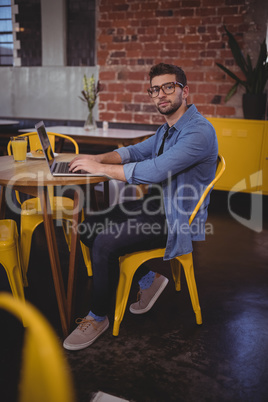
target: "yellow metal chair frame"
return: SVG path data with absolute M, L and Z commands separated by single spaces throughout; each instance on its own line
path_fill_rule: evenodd
M 20 257 L 19 244 L 17 226 L 15 221 L 10 219 L 4 219 L 0 221 L 0 263 L 5 269 L 12 293 L 14 297 L 23 301 L 25 300 L 23 284 L 21 268 Z
M 31 151 L 35 151 L 38 149 L 42 149 L 42 148 L 37 132 L 30 132 L 28 133 L 24 133 L 17 136 L 20 137 L 29 137 L 29 141 L 30 149 Z M 75 150 L 75 153 L 78 154 L 79 152 L 79 148 L 77 142 L 71 137 L 61 134 L 56 133 L 48 132 L 49 142 L 50 140 L 51 146 L 53 151 L 55 151 L 55 137 L 58 137 L 64 139 L 62 140 L 67 139 L 67 140 L 72 142 L 74 146 Z M 8 155 L 11 155 L 11 141 L 8 142 L 7 149 Z M 21 204 L 20 198 L 19 196 L 19 192 L 16 191 L 16 197 L 19 204 Z
M 21 376 L 19 387 L 19 396 L 18 401 L 23 402 L 75 402 L 73 383 L 68 364 L 63 354 L 62 349 L 54 332 L 49 324 L 36 308 L 27 302 L 23 303 L 15 299 L 8 293 L 2 292 L 0 295 L 0 308 L 4 309 L 17 317 L 26 326 L 25 331 L 22 358 Z
M 124 315 L 128 299 L 133 277 L 139 266 L 150 259 L 163 257 L 165 253 L 165 248 L 146 251 L 140 251 L 120 257 L 120 272 L 119 281 L 116 294 L 116 301 L 114 322 L 113 331 L 113 336 L 118 336 L 120 325 Z M 194 312 L 195 312 L 197 324 L 202 324 L 202 318 L 194 272 L 192 252 L 181 256 L 178 256 L 170 261 L 173 279 L 174 279 L 176 291 L 181 291 L 181 285 L 180 279 L 181 273 L 181 265 L 184 269 L 185 275 Z M 189 220 L 189 224 L 191 224 L 204 200 L 212 188 L 222 175 L 225 169 L 225 162 L 223 157 L 219 154 L 215 177 L 211 183 L 206 188 L 198 202 Z
M 21 260 L 24 286 L 28 286 L 27 274 L 29 262 L 32 237 L 33 233 L 37 226 L 43 222 L 43 218 L 41 206 L 39 198 L 31 198 L 21 203 L 18 192 L 16 192 L 16 197 L 21 206 L 21 221 L 20 238 Z M 49 190 L 51 207 L 53 216 L 53 219 L 60 219 L 63 221 L 72 221 L 73 200 L 67 197 L 54 196 L 53 193 L 54 190 L 52 186 Z M 57 137 L 71 141 L 74 146 L 76 155 L 79 153 L 79 148 L 77 142 L 71 137 L 62 134 L 47 132 L 54 152 L 55 146 L 55 137 Z M 25 136 L 29 137 L 30 149 L 31 151 L 41 149 L 40 141 L 36 132 L 30 132 L 19 135 L 21 137 Z M 81 242 L 81 247 L 85 263 L 89 276 L 92 275 L 91 266 L 89 259 L 89 253 L 87 247 Z M 71 236 L 68 236 L 64 230 L 65 237 L 69 248 L 71 247 L 70 242 Z M 11 155 L 11 141 L 7 145 L 8 155 Z

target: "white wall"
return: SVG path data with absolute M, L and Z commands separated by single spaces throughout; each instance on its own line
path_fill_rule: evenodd
M 23 118 L 57 119 L 86 120 L 88 113 L 87 105 L 78 98 L 83 88 L 83 76 L 85 73 L 88 77 L 94 74 L 96 81 L 98 78 L 98 67 L 59 67 L 0 67 L 0 117 Z M 98 118 L 96 105 L 94 109 L 95 118 Z

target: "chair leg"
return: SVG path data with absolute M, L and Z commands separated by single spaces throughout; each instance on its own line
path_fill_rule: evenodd
M 13 296 L 23 301 L 25 300 L 23 284 L 21 271 L 20 254 L 19 252 L 18 237 L 16 222 L 7 220 L 10 224 L 5 227 L 9 230 L 8 237 L 5 238 L 9 240 L 9 245 L 1 246 L 0 258 L 0 262 L 5 269 Z
M 195 280 L 193 262 L 192 253 L 188 254 L 187 254 L 180 256 L 176 257 L 176 258 L 182 265 L 184 269 L 186 279 L 192 304 L 196 317 L 196 322 L 198 325 L 202 324 L 202 318 L 197 289 Z
M 88 276 L 92 276 L 93 275 L 91 261 L 90 256 L 90 252 L 88 247 L 80 241 L 81 248 L 84 260 L 85 265 L 86 265 Z
M 80 241 L 80 244 L 83 257 L 85 265 L 87 269 L 88 276 L 92 276 L 93 275 L 89 249 L 87 246 Z M 65 238 L 66 242 L 68 246 L 69 252 L 71 249 L 71 230 L 66 230 L 66 224 L 67 220 L 63 220 L 62 223 L 63 231 Z
M 27 274 L 30 256 L 31 245 L 33 232 L 36 228 L 43 220 L 43 218 L 41 214 L 27 216 L 22 213 L 21 216 L 21 227 L 20 234 L 21 232 L 20 243 L 21 261 L 23 278 L 24 286 L 27 287 L 28 285 Z
M 181 289 L 181 264 L 178 260 L 174 259 L 172 260 L 170 260 L 171 269 L 174 282 L 175 282 L 175 289 L 176 291 L 180 291 Z
M 120 271 L 119 282 L 117 288 L 116 296 L 115 315 L 114 320 L 113 335 L 116 336 L 119 334 L 120 325 L 124 315 L 134 274 L 140 265 L 149 260 L 153 258 L 159 258 L 164 256 L 165 249 L 158 249 L 154 250 L 137 252 L 120 257 Z
M 116 295 L 116 302 L 114 319 L 113 332 L 113 336 L 118 336 L 119 332 L 120 325 L 122 321 L 125 311 L 127 303 L 132 282 L 133 277 L 136 270 L 138 266 L 130 272 L 126 268 L 127 262 L 124 266 L 124 261 L 120 267 L 120 275 Z
M 23 286 L 22 277 L 19 266 L 19 256 L 18 256 L 16 251 L 16 247 L 14 247 L 14 250 L 8 250 L 8 256 L 2 255 L 1 258 L 1 262 L 3 266 L 5 269 L 13 296 L 21 300 L 25 300 L 25 298 Z M 4 261 L 8 259 L 8 262 Z M 13 254 L 13 256 L 10 255 Z

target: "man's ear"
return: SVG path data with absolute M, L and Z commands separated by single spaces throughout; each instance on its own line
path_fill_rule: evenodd
M 182 95 L 183 99 L 187 99 L 187 98 L 189 94 L 189 88 L 187 84 L 183 89 L 183 94 Z

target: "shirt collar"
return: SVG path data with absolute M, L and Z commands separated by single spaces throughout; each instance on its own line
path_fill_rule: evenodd
M 171 128 L 173 128 L 177 130 L 180 130 L 192 117 L 197 111 L 197 109 L 195 105 L 193 104 L 189 104 L 191 105 L 187 105 L 187 110 L 182 116 Z M 173 133 L 173 130 L 172 131 Z
M 184 124 L 188 122 L 197 111 L 197 109 L 195 105 L 193 104 L 189 104 L 191 105 L 187 105 L 187 110 L 182 116 L 174 125 L 169 128 L 168 124 L 167 122 L 162 125 L 161 128 L 161 135 L 165 133 L 167 129 L 168 131 L 169 129 L 169 135 L 173 133 L 175 130 L 178 131 L 182 128 Z

